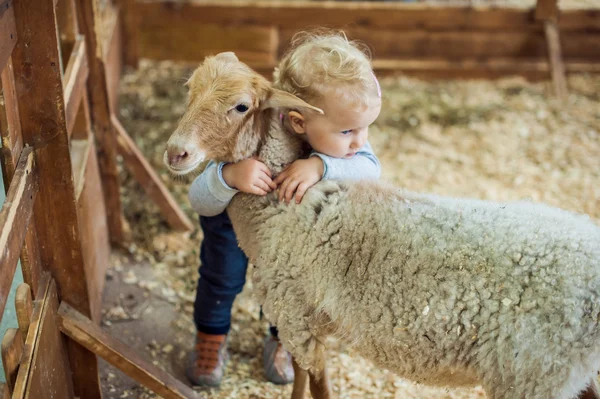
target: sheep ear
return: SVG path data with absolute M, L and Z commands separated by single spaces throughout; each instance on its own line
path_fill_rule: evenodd
M 235 54 L 234 52 L 221 52 L 215 56 L 215 60 L 216 59 L 220 61 L 231 62 L 238 62 L 239 60 Z
M 305 108 L 310 109 L 324 115 L 324 113 L 322 110 L 307 103 L 294 95 L 284 91 L 276 89 L 271 89 L 271 96 L 261 105 L 261 109 L 278 108 Z

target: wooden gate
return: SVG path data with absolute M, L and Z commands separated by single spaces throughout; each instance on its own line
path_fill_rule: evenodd
M 97 354 L 164 397 L 182 398 L 195 396 L 192 390 L 159 369 L 146 363 L 133 352 L 99 328 L 101 300 L 110 251 L 109 237 L 114 242 L 122 242 L 124 238 L 116 155 L 120 151 L 125 162 L 163 212 L 168 222 L 176 229 L 191 229 L 191 224 L 176 204 L 120 124 L 114 112 L 116 101 L 115 90 L 109 90 L 109 83 L 113 84 L 119 68 L 106 70 L 105 57 L 119 57 L 118 47 L 100 45 L 96 36 L 93 0 L 4 0 L 0 12 L 0 66 L 2 73 L 3 100 L 0 122 L 2 171 L 7 191 L 7 198 L 0 212 L 0 316 L 4 310 L 19 258 L 25 283 L 18 287 L 16 301 L 18 329 L 9 329 L 2 340 L 2 356 L 7 382 L 0 390 L 4 398 L 101 398 Z M 119 40 L 118 20 L 113 20 L 113 39 Z

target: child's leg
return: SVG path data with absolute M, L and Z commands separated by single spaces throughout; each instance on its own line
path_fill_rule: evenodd
M 247 266 L 247 258 L 239 247 L 230 220 L 225 212 L 213 217 L 201 217 L 200 221 L 204 234 L 200 257 L 202 265 L 199 270 L 199 277 L 194 310 L 194 320 L 198 331 L 195 346 L 186 373 L 189 379 L 194 385 L 209 386 L 218 386 L 222 379 L 227 358 L 226 341 L 226 335 L 229 331 L 231 323 L 231 310 L 234 299 L 242 290 L 244 285 Z
M 227 334 L 230 328 L 231 320 L 231 310 L 234 299 L 243 289 L 248 261 L 246 256 L 239 247 L 233 228 L 227 214 L 225 212 L 213 217 L 199 217 L 204 236 L 200 256 L 202 265 L 199 270 L 200 278 L 199 278 L 194 309 L 194 318 L 197 329 L 201 332 L 208 334 Z

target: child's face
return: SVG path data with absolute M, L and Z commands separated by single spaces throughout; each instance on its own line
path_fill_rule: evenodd
M 317 152 L 337 158 L 352 158 L 365 144 L 368 137 L 368 128 L 377 118 L 381 109 L 381 101 L 374 101 L 370 107 L 355 104 L 340 96 L 328 95 L 314 105 L 325 111 L 323 115 L 313 112 L 305 113 L 301 121 L 295 120 L 293 114 L 299 115 L 295 112 L 290 112 L 292 126 L 296 133 L 303 134 L 310 145 Z

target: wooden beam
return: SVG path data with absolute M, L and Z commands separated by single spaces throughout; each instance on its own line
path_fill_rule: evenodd
M 548 20 L 544 22 L 551 70 L 552 79 L 556 96 L 561 99 L 565 99 L 568 93 L 565 68 L 562 57 L 559 33 L 556 22 L 552 20 Z
M 378 74 L 384 75 L 403 74 L 428 79 L 495 79 L 511 75 L 520 75 L 535 81 L 542 80 L 547 80 L 550 73 L 550 67 L 546 60 L 528 59 L 493 58 L 482 60 L 469 58 L 460 60 L 434 59 L 393 59 L 375 59 L 372 63 L 375 70 Z M 582 60 L 574 60 L 564 64 L 568 73 L 600 73 L 600 63 L 593 63 Z M 267 78 L 271 78 L 274 64 L 254 65 L 253 68 Z
M 23 150 L 14 177 L 12 181 L 5 201 L 0 211 L 0 263 L 1 267 L 0 272 L 0 316 L 3 313 L 10 290 L 14 275 L 19 255 L 21 251 L 33 209 L 34 200 L 38 190 L 37 171 L 35 167 L 33 150 L 29 147 Z
M 140 15 L 137 14 L 137 0 L 117 0 L 120 16 L 121 14 L 120 24 L 123 36 L 122 37 L 123 44 L 121 48 L 122 53 L 122 57 L 126 65 L 136 67 L 139 59 L 138 40 L 137 36 L 140 28 Z
M 279 45 L 278 32 L 276 26 L 251 26 L 247 25 L 237 26 L 204 23 L 200 24 L 177 24 L 168 29 L 154 29 L 137 33 L 139 40 L 138 45 L 140 53 L 145 57 L 152 59 L 170 59 L 182 61 L 194 61 L 201 60 L 208 55 L 215 54 L 225 51 L 234 51 L 240 60 L 244 62 L 275 62 L 277 58 L 277 50 Z
M 268 26 L 275 25 L 280 28 L 299 29 L 320 26 L 339 28 L 357 27 L 377 29 L 388 29 L 398 31 L 421 29 L 429 31 L 458 30 L 490 31 L 543 30 L 532 17 L 531 9 L 490 6 L 446 6 L 442 3 L 356 2 L 338 2 L 246 0 L 231 2 L 212 0 L 181 2 L 176 0 L 146 1 L 121 0 L 131 4 L 129 13 L 137 18 L 136 24 L 131 24 L 131 29 L 135 29 L 135 34 L 143 34 L 150 29 L 160 29 L 181 24 L 216 24 L 224 26 L 256 25 Z M 600 9 L 590 10 L 564 10 L 561 16 L 561 30 L 600 30 Z
M 5 68 L 14 47 L 17 41 L 17 36 L 13 5 L 11 1 L 5 0 L 0 7 L 0 70 Z
M 19 40 L 13 52 L 13 57 L 21 123 L 24 142 L 36 146 L 36 162 L 39 173 L 39 194 L 34 207 L 34 212 L 42 264 L 47 267 L 56 281 L 61 298 L 88 316 L 91 312 L 78 222 L 70 157 L 60 59 L 59 44 L 55 26 L 56 14 L 52 2 L 31 0 L 14 0 Z M 96 356 L 77 345 L 68 344 L 76 395 L 92 399 L 101 397 Z
M 177 230 L 189 231 L 193 229 L 192 223 L 181 209 L 164 184 L 124 129 L 117 117 L 113 115 L 111 119 L 117 135 L 117 140 L 119 152 L 123 158 L 124 163 L 145 191 L 148 196 L 158 205 L 163 215 L 171 227 Z
M 32 323 L 32 328 L 36 327 L 35 339 L 31 351 L 29 336 L 26 342 L 23 361 L 19 369 L 17 388 L 13 394 L 13 398 L 28 398 L 32 399 L 43 398 L 63 398 L 67 399 L 74 398 L 71 374 L 64 337 L 59 330 L 57 319 L 58 301 L 55 281 L 51 280 L 46 291 L 44 299 L 36 304 L 35 318 Z M 19 383 L 22 379 L 26 380 L 25 386 Z
M 559 14 L 558 0 L 537 0 L 535 11 L 535 20 L 551 20 L 557 23 Z
M 11 393 L 14 389 L 21 359 L 23 354 L 24 344 L 23 338 L 20 330 L 12 328 L 9 328 L 4 335 L 1 346 L 1 354 L 3 367 L 4 369 L 6 382 Z
M 63 83 L 64 94 L 66 110 L 67 129 L 71 137 L 76 118 L 78 109 L 86 89 L 86 81 L 89 73 L 87 61 L 85 42 L 81 34 L 75 43 L 65 71 Z
M 31 321 L 33 309 L 32 294 L 30 286 L 25 283 L 21 283 L 18 287 L 16 291 L 15 301 L 15 305 L 18 325 L 22 335 L 23 340 L 26 339 Z
M 117 147 L 115 134 L 110 119 L 110 104 L 106 79 L 106 73 L 101 45 L 97 39 L 95 28 L 95 13 L 92 0 L 75 0 L 78 11 L 78 20 L 81 31 L 85 38 L 89 65 L 88 88 L 91 120 L 98 148 L 98 161 L 103 189 L 104 200 L 106 208 L 111 210 L 107 215 L 110 240 L 114 243 L 121 245 L 124 239 L 119 177 L 116 158 L 117 154 Z
M 403 59 L 419 59 L 435 58 L 453 60 L 472 58 L 483 60 L 491 58 L 513 58 L 544 59 L 548 56 L 544 32 L 513 31 L 495 32 L 454 31 L 432 32 L 421 30 L 413 30 L 400 33 L 396 31 L 380 29 L 366 29 L 358 27 L 348 27 L 345 31 L 348 38 L 361 41 L 368 44 L 374 60 L 396 58 Z M 585 58 L 600 63 L 600 32 L 596 35 L 585 32 L 570 32 L 562 37 L 563 47 L 563 54 L 565 58 Z M 294 29 L 279 29 L 279 37 L 280 47 L 278 53 L 283 54 L 288 47 L 293 36 L 298 31 Z M 201 55 L 204 51 L 204 47 L 200 43 L 195 51 Z M 161 47 L 160 41 L 156 41 L 154 51 Z M 236 48 L 234 42 L 229 47 L 233 52 Z M 158 58 L 159 54 L 148 54 L 152 58 Z M 253 60 L 246 60 L 251 63 L 257 63 Z M 171 51 L 163 46 L 166 52 Z M 202 60 L 196 57 L 195 61 Z
M 195 25 L 214 24 L 228 26 L 251 25 L 275 26 L 288 28 L 305 29 L 310 26 L 346 27 L 352 25 L 368 28 L 382 28 L 396 30 L 424 29 L 430 31 L 452 29 L 498 30 L 510 24 L 517 29 L 532 29 L 529 12 L 520 8 L 476 7 L 443 7 L 438 4 L 424 3 L 412 4 L 373 2 L 352 2 L 272 1 L 239 1 L 233 2 L 209 1 L 180 3 L 175 1 L 164 0 L 156 2 L 134 2 L 134 13 L 139 19 L 138 33 L 162 26 L 175 26 L 195 21 Z
M 123 64 L 123 45 L 121 21 L 121 13 L 115 12 L 112 19 L 110 20 L 111 24 L 110 32 L 108 42 L 105 46 L 106 52 L 104 57 L 106 64 L 106 73 L 109 101 L 111 110 L 111 114 L 118 114 L 118 105 L 119 87 Z
M 186 399 L 193 398 L 201 398 L 193 390 L 163 370 L 142 359 L 136 352 L 108 334 L 90 320 L 65 303 L 62 302 L 58 311 L 60 328 L 63 333 L 95 353 L 136 381 L 150 389 L 157 394 L 167 399 L 176 398 Z
M 2 146 L 0 149 L 4 182 L 7 188 L 11 181 L 23 146 L 21 131 L 21 126 L 15 88 L 15 83 L 12 58 L 9 58 L 5 67 L 2 71 L 1 80 L 2 78 L 2 89 L 4 100 L 4 112 L 0 112 L 0 133 L 2 141 Z
M 2 141 L 2 148 L 0 148 L 2 168 L 6 190 L 7 191 L 14 174 L 17 162 L 23 148 L 23 143 L 16 91 L 12 58 L 9 58 L 8 62 L 1 75 L 4 100 L 4 112 L 0 112 L 0 134 Z M 39 278 L 41 270 L 41 263 L 34 220 L 32 219 L 27 230 L 24 246 L 21 253 L 21 266 L 24 279 L 32 288 L 34 295 L 37 291 Z

